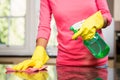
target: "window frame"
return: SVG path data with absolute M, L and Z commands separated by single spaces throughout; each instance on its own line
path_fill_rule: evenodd
M 25 39 L 24 46 L 7 46 L 9 45 L 5 46 L 7 45 L 0 46 L 0 56 L 30 56 L 32 55 L 36 45 L 36 40 L 37 32 L 39 21 L 39 12 L 40 10 L 38 9 L 40 5 L 40 4 L 37 6 L 35 5 L 39 3 L 37 2 L 41 3 L 39 1 L 31 0 L 26 0 L 26 9 L 25 24 Z M 57 55 L 57 45 L 50 46 L 48 45 L 46 49 L 47 52 L 50 57 L 56 57 Z M 50 20 L 52 21 L 50 22 L 54 21 L 52 22 L 55 24 L 54 20 Z M 54 25 L 51 25 L 51 27 L 54 26 Z
M 36 34 L 37 30 L 36 32 L 37 28 L 36 19 L 37 16 L 34 14 L 36 14 L 35 7 L 35 0 L 26 0 L 26 9 L 25 24 L 25 38 L 24 45 L 22 46 L 14 46 L 4 45 L 0 46 L 0 56 L 27 56 L 31 55 L 34 49 L 35 45 Z

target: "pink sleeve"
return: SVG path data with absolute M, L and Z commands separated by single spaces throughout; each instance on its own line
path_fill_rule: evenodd
M 108 21 L 108 24 L 109 26 L 112 20 L 112 18 L 109 10 L 108 5 L 106 0 L 96 0 L 96 4 L 98 8 L 99 11 L 100 9 L 104 17 L 106 17 Z
M 40 20 L 38 28 L 37 39 L 39 38 L 43 38 L 48 40 L 50 36 L 51 28 L 50 28 L 51 14 L 51 10 L 50 5 L 48 1 L 49 0 L 40 0 L 40 15 L 39 22 Z

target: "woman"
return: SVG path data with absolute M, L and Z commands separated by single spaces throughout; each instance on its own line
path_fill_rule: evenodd
M 43 58 L 38 56 L 45 52 L 45 49 L 47 45 L 47 43 L 49 39 L 51 29 L 50 28 L 51 15 L 53 14 L 54 17 L 56 22 L 58 34 L 57 36 L 58 44 L 58 49 L 57 62 L 57 66 L 65 65 L 72 66 L 102 66 L 106 64 L 107 64 L 108 57 L 103 58 L 101 59 L 97 59 L 92 56 L 88 49 L 84 46 L 82 38 L 80 37 L 76 40 L 72 40 L 73 33 L 74 32 L 70 31 L 70 26 L 79 21 L 81 21 L 87 18 L 93 14 L 98 11 L 101 11 L 102 14 L 104 19 L 104 23 L 103 28 L 107 27 L 111 22 L 111 16 L 106 0 L 68 0 L 41 0 L 40 9 L 40 23 L 38 27 L 38 32 L 36 44 L 38 48 L 39 45 L 39 49 L 38 53 L 34 53 L 31 60 L 37 60 L 41 58 Z M 25 69 L 31 66 L 36 68 L 42 67 L 41 66 L 46 62 L 48 58 L 44 61 L 45 62 L 43 63 L 38 63 L 42 65 L 40 65 L 36 67 L 36 63 L 34 63 L 34 65 L 26 64 L 26 62 L 28 63 L 29 61 L 23 62 L 21 64 L 15 65 L 17 66 L 13 68 L 16 69 Z M 96 31 L 102 36 L 103 38 L 101 29 L 100 29 Z M 39 57 L 37 59 L 35 56 L 35 55 Z M 23 68 L 25 64 L 26 66 L 27 67 Z M 43 61 L 39 60 L 41 62 L 43 62 Z M 34 62 L 36 61 L 32 61 Z M 40 51 L 42 52 L 39 52 Z

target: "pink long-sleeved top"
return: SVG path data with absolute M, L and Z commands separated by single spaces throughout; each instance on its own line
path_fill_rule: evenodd
M 40 5 L 40 22 L 38 28 L 38 33 L 37 38 L 44 38 L 48 40 L 50 35 L 51 28 L 50 27 L 51 15 L 52 13 L 54 17 L 56 22 L 58 34 L 57 36 L 58 46 L 57 65 L 61 65 L 78 66 L 100 66 L 106 64 L 108 57 L 106 57 L 102 59 L 98 59 L 94 58 L 87 48 L 84 46 L 83 41 L 80 36 L 77 40 L 72 40 L 71 38 L 74 32 L 70 31 L 71 24 L 72 25 L 77 22 L 87 18 L 100 9 L 104 17 L 106 17 L 108 21 L 108 26 L 111 22 L 111 17 L 106 0 L 41 0 Z M 98 31 L 103 38 L 102 33 L 102 32 L 103 31 L 99 30 Z

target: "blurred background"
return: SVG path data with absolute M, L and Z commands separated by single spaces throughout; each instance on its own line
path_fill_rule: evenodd
M 35 42 L 37 31 L 38 24 L 39 20 L 39 10 L 40 12 L 39 5 L 40 7 L 39 1 L 41 0 L 0 0 L 0 63 L 13 63 L 11 64 L 17 63 L 24 60 L 25 59 L 30 58 L 32 54 L 35 47 Z M 119 7 L 120 0 L 107 0 L 108 2 L 109 8 L 113 18 L 112 23 L 108 28 L 104 29 L 103 30 L 104 36 L 106 41 L 110 47 L 109 60 L 109 65 L 112 67 L 116 66 L 119 67 L 120 63 L 120 10 L 120 5 Z M 57 43 L 56 36 L 57 34 L 56 29 L 56 25 L 54 19 L 55 18 L 52 18 L 51 25 L 52 30 L 49 42 L 47 47 L 47 51 L 49 55 L 51 58 L 49 62 L 47 63 L 51 64 L 55 64 L 55 60 L 57 55 L 57 47 L 56 49 Z

